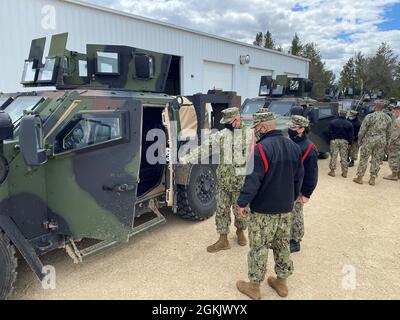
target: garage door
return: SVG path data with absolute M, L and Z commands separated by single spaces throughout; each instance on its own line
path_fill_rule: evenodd
M 209 90 L 215 88 L 222 89 L 226 91 L 231 91 L 233 87 L 232 85 L 233 73 L 233 66 L 229 64 L 225 64 L 205 61 L 203 71 L 204 69 L 203 78 L 203 92 L 205 93 Z
M 249 68 L 248 79 L 248 85 L 247 98 L 253 98 L 258 96 L 259 94 L 259 88 L 260 84 L 261 76 L 272 76 L 273 73 L 272 70 L 255 68 Z

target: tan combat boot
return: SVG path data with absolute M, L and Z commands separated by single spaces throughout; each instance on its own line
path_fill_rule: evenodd
M 239 280 L 236 284 L 238 290 L 249 297 L 254 300 L 259 300 L 261 297 L 260 284 L 256 282 L 247 282 Z
M 395 181 L 398 181 L 400 174 L 400 173 L 394 172 L 392 172 L 392 174 L 388 176 L 384 177 L 383 178 L 383 179 Z
M 329 176 L 334 177 L 335 177 L 335 170 L 331 170 L 328 174 Z
M 245 236 L 244 231 L 243 229 L 237 229 L 236 233 L 237 235 L 238 244 L 241 246 L 246 246 L 247 244 L 247 240 Z
M 230 247 L 227 234 L 221 234 L 219 240 L 211 246 L 207 247 L 207 251 L 210 253 L 214 253 L 222 250 L 226 250 L 230 249 Z
M 369 181 L 369 185 L 374 186 L 375 186 L 375 177 L 371 176 Z
M 279 296 L 283 297 L 287 297 L 288 295 L 288 290 L 287 283 L 286 279 L 284 279 L 277 277 L 269 277 L 268 279 L 268 283 L 270 287 L 271 287 L 277 292 Z
M 363 177 L 357 177 L 353 179 L 353 183 L 354 182 L 358 184 L 363 184 Z

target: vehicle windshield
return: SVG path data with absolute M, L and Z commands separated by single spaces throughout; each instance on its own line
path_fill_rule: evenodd
M 292 102 L 273 102 L 268 106 L 269 111 L 280 115 L 283 116 L 290 116 L 290 112 L 295 103 Z
M 342 102 L 343 108 L 345 111 L 349 111 L 350 110 L 352 105 L 352 101 L 350 100 L 348 101 L 344 101 Z
M 21 119 L 23 115 L 24 110 L 32 111 L 37 107 L 39 103 L 43 101 L 44 99 L 43 97 L 31 96 L 25 96 L 23 97 L 19 97 L 14 100 L 4 111 L 8 113 L 14 125 L 17 125 Z
M 263 108 L 266 102 L 265 99 L 257 99 L 255 100 L 248 100 L 243 107 L 242 112 L 242 114 L 253 114 L 258 112 L 260 108 Z

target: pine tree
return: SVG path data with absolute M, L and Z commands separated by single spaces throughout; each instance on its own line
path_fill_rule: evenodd
M 290 53 L 297 56 L 301 54 L 302 49 L 302 45 L 298 36 L 296 32 L 295 35 L 293 38 L 291 45 Z
M 254 40 L 253 45 L 258 46 L 262 46 L 263 44 L 263 34 L 264 33 L 260 32 L 256 34 L 255 41 Z
M 354 59 L 350 58 L 344 66 L 340 74 L 340 76 L 339 85 L 341 89 L 350 88 L 351 88 L 355 87 L 356 83 L 355 82 L 355 66 Z
M 275 43 L 272 37 L 272 35 L 270 31 L 268 29 L 266 33 L 264 36 L 264 48 L 273 49 L 275 49 Z

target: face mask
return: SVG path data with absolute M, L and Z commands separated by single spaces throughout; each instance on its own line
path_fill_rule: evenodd
M 356 118 L 354 117 L 348 117 L 349 120 L 354 120 Z
M 296 140 L 297 137 L 298 139 L 299 133 L 297 131 L 289 129 L 288 132 L 289 138 L 292 140 Z
M 225 124 L 225 128 L 226 128 L 232 131 L 234 130 L 234 126 L 231 124 Z

